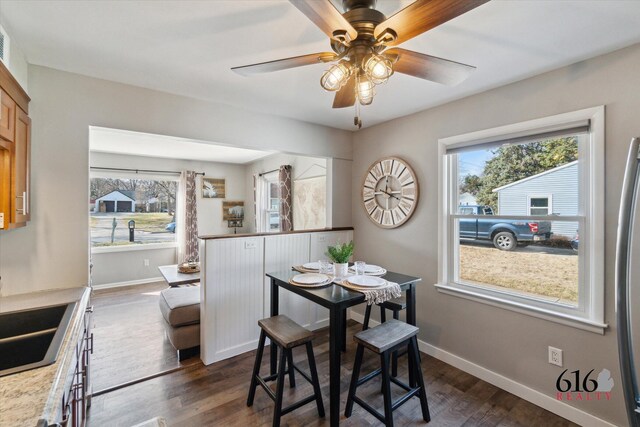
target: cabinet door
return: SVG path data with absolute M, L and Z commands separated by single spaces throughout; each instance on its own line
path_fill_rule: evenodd
M 11 150 L 0 148 L 0 214 L 2 214 L 2 218 L 0 218 L 0 230 L 8 228 L 11 216 L 10 214 L 11 210 Z
M 16 226 L 26 225 L 30 218 L 30 139 L 31 121 L 27 114 L 20 109 L 16 109 L 17 117 L 16 116 L 14 151 L 12 166 L 13 183 L 12 188 L 13 192 L 12 199 L 13 206 L 12 213 L 13 217 L 11 223 Z
M 7 141 L 13 142 L 15 135 L 15 124 L 16 104 L 13 99 L 0 89 L 0 137 Z

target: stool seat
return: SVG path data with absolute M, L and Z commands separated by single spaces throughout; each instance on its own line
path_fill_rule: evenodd
M 380 354 L 397 345 L 406 341 L 417 334 L 419 330 L 417 327 L 394 319 L 392 319 L 373 328 L 358 332 L 353 338 L 357 343 L 361 344 L 377 354 Z
M 303 327 L 284 315 L 279 315 L 257 321 L 259 326 L 273 339 L 281 346 L 288 349 L 298 346 L 307 342 L 312 341 L 314 334 L 310 331 Z
M 400 311 L 405 310 L 407 306 L 406 299 L 405 297 L 398 297 L 400 298 L 395 298 L 384 302 L 382 305 L 384 308 L 393 311 Z

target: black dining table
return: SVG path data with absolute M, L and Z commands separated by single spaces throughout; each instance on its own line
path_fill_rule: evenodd
M 300 273 L 293 271 L 266 273 L 270 280 L 271 308 L 271 316 L 279 315 L 279 288 L 285 289 L 329 309 L 329 340 L 330 344 L 329 357 L 330 373 L 329 378 L 330 426 L 338 426 L 340 417 L 340 377 L 341 351 L 346 349 L 346 309 L 365 302 L 364 294 L 346 288 L 336 284 L 315 288 L 297 286 L 290 283 L 291 278 Z M 406 322 L 412 325 L 416 325 L 416 293 L 415 286 L 422 278 L 392 272 L 388 272 L 381 277 L 391 282 L 398 283 L 406 295 L 407 310 L 406 315 Z M 275 374 L 277 370 L 277 347 L 273 343 L 270 349 L 271 355 L 270 364 L 271 374 Z M 409 368 L 409 380 L 411 386 L 415 386 L 414 369 L 410 359 Z

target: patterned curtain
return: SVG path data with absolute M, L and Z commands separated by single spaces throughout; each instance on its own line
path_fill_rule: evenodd
M 292 167 L 289 165 L 281 165 L 279 169 L 280 208 L 280 213 L 279 217 L 280 221 L 280 232 L 293 231 L 292 191 L 292 180 L 291 175 Z
M 177 216 L 178 223 L 177 226 L 178 231 L 179 251 L 178 259 L 179 263 L 191 261 L 199 262 L 199 248 L 196 199 L 196 172 L 192 171 L 184 171 L 181 173 L 179 193 L 180 201 Z

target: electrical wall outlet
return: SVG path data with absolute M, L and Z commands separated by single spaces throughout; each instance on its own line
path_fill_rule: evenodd
M 255 240 L 245 241 L 245 249 L 257 249 L 257 244 Z
M 560 349 L 553 347 L 549 346 L 548 349 L 548 363 L 562 367 L 563 365 L 563 351 Z
M 149 259 L 144 259 L 144 265 L 145 267 L 149 267 L 150 264 Z

